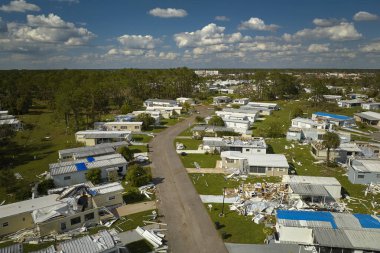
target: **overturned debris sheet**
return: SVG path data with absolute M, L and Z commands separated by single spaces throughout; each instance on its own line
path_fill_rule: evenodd
M 135 230 L 135 231 L 145 239 L 155 248 L 157 248 L 163 245 L 163 239 L 155 234 L 155 233 L 144 229 L 138 226 Z

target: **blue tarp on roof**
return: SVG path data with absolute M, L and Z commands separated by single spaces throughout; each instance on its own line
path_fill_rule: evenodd
M 86 158 L 88 162 L 94 162 L 95 160 L 95 158 L 91 156 L 90 156 Z
M 281 210 L 277 210 L 277 219 L 298 220 L 315 221 L 319 221 L 330 222 L 332 227 L 332 228 L 336 229 L 337 227 L 334 218 L 330 212 L 323 212 L 301 211 Z
M 87 170 L 86 164 L 84 163 L 78 163 L 76 164 L 75 164 L 77 171 L 82 171 Z
M 370 215 L 364 214 L 354 214 L 354 216 L 358 219 L 360 223 L 363 228 L 369 228 L 380 229 L 380 224 L 379 220 L 376 219 Z
M 350 120 L 354 118 L 342 115 L 332 114 L 324 112 L 314 112 L 316 113 L 312 113 L 318 116 L 328 117 L 340 120 Z

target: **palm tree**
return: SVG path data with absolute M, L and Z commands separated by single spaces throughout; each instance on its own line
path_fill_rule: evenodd
M 322 143 L 325 148 L 327 148 L 327 165 L 329 165 L 330 159 L 330 150 L 338 148 L 340 144 L 340 140 L 339 135 L 333 132 L 327 132 L 323 137 L 323 141 Z

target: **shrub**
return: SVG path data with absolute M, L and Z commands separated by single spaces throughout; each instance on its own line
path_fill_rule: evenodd
M 47 193 L 49 189 L 53 189 L 55 187 L 53 179 L 48 179 L 46 180 L 45 180 L 38 184 L 37 189 L 39 195 L 47 195 Z
M 133 186 L 139 187 L 147 184 L 152 181 L 152 177 L 150 173 L 149 173 L 142 167 L 138 165 L 133 165 L 128 168 L 128 169 L 126 177 L 127 181 Z
M 92 169 L 88 171 L 86 175 L 86 179 L 90 181 L 94 184 L 96 185 L 97 184 L 101 183 L 101 170 L 97 168 L 93 169 Z

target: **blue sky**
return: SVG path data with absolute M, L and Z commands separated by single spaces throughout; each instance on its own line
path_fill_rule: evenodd
M 219 1 L 209 0 L 111 0 L 0 0 L 0 69 L 25 68 L 160 68 L 185 66 L 193 68 L 380 68 L 380 4 L 378 0 L 250 0 Z

